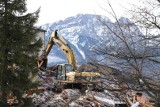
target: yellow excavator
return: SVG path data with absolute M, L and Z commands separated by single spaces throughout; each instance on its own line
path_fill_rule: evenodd
M 56 79 L 55 81 L 59 83 L 68 84 L 78 84 L 76 83 L 85 84 L 95 84 L 99 82 L 99 80 L 100 74 L 97 72 L 92 72 L 82 71 L 84 72 L 77 71 L 77 64 L 75 56 L 73 51 L 69 45 L 67 43 L 63 37 L 59 34 L 58 34 L 57 30 L 53 32 L 52 32 L 51 36 L 50 36 L 47 44 L 44 51 L 41 56 L 37 59 L 37 63 L 38 69 L 45 72 L 46 71 L 50 71 L 54 72 Z M 47 64 L 47 57 L 51 50 L 54 45 L 57 45 L 60 49 L 66 56 L 68 63 L 64 64 L 58 64 L 54 66 L 48 67 Z

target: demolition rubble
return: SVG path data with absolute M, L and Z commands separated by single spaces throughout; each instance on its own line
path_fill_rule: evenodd
M 119 101 L 115 97 L 106 91 L 107 92 L 97 92 L 89 90 L 86 90 L 85 93 L 81 93 L 78 89 L 65 89 L 60 93 L 54 93 L 53 91 L 47 90 L 42 93 L 38 94 L 38 95 L 34 93 L 31 97 L 33 98 L 33 104 L 34 102 L 35 106 L 44 107 L 85 107 L 105 107 L 103 106 L 110 107 L 114 107 L 116 102 L 115 101 L 115 100 Z
M 48 78 L 39 78 L 38 82 L 39 81 L 42 83 L 43 91 L 37 94 L 35 93 L 27 97 L 31 97 L 33 100 L 33 104 L 37 107 L 85 107 L 114 107 L 116 103 L 122 103 L 124 102 L 120 102 L 120 100 L 112 94 L 106 90 L 102 92 L 96 91 L 92 91 L 88 86 L 88 89 L 87 89 L 82 92 L 82 91 L 83 90 L 74 88 L 72 89 L 63 89 L 61 93 L 61 90 L 60 92 L 53 90 L 54 85 L 53 80 L 54 82 L 54 78 L 50 77 L 46 77 Z
M 27 97 L 31 97 L 33 99 L 33 103 L 35 107 L 128 107 L 129 104 L 132 107 L 139 107 L 140 103 L 144 105 L 147 100 L 144 96 L 140 95 L 139 94 L 134 97 L 132 96 L 129 97 L 129 96 L 127 98 L 128 101 L 126 101 L 114 92 L 112 91 L 102 90 L 104 91 L 94 91 L 89 87 L 88 86 L 86 90 L 83 86 L 82 89 L 72 88 L 62 89 L 55 90 L 55 81 L 54 83 L 55 78 L 53 77 L 48 77 L 44 76 L 43 78 L 38 78 L 38 80 L 41 84 L 42 85 L 41 88 L 38 89 L 43 91 L 39 91 L 41 92 L 37 94 L 35 93 L 33 93 L 29 96 Z M 125 95 L 133 95 L 132 91 L 131 93 L 125 93 L 127 94 Z M 135 98 L 139 100 L 135 100 L 131 102 L 130 99 L 135 99 Z M 154 107 L 149 104 L 150 105 L 145 107 Z M 107 83 L 107 81 L 104 82 Z M 123 101 L 121 100 L 123 99 Z M 117 105 L 119 106 L 116 106 Z

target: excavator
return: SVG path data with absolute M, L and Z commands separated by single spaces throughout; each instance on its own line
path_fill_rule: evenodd
M 54 72 L 54 77 L 55 75 L 56 79 L 55 81 L 61 84 L 92 84 L 97 84 L 99 81 L 100 74 L 97 72 L 93 72 L 85 71 L 81 72 L 77 70 L 77 64 L 76 59 L 74 53 L 72 49 L 67 43 L 65 39 L 60 34 L 59 35 L 57 30 L 52 32 L 50 37 L 49 38 L 48 42 L 42 54 L 37 60 L 37 65 L 39 70 L 46 72 Z M 51 50 L 54 45 L 57 45 L 60 49 L 65 55 L 67 59 L 68 63 L 63 64 L 59 64 L 49 67 L 47 65 L 47 61 L 48 61 L 47 57 Z

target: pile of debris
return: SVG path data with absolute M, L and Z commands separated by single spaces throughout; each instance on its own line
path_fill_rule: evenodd
M 30 96 L 33 98 L 33 103 L 35 106 L 42 107 L 85 107 L 83 106 L 88 107 L 115 107 L 116 102 L 121 103 L 119 99 L 114 96 L 116 95 L 111 94 L 111 92 L 106 91 L 106 90 L 102 92 L 94 91 L 92 91 L 88 86 L 88 89 L 83 92 L 79 89 L 63 89 L 62 92 L 60 90 L 59 93 L 55 92 L 56 91 L 52 89 L 56 89 L 56 83 L 54 82 L 55 78 L 53 77 L 48 77 L 44 74 L 40 75 L 44 78 L 38 78 L 37 80 L 41 83 L 45 90 L 42 92 L 38 94 L 35 93 Z
M 106 91 L 104 92 L 99 92 L 88 90 L 85 91 L 85 93 L 81 93 L 78 89 L 65 89 L 61 92 L 63 93 L 54 93 L 53 91 L 49 91 L 47 90 L 42 93 L 38 94 L 38 95 L 34 93 L 31 97 L 33 98 L 33 102 L 35 106 L 42 107 L 85 107 L 114 107 L 116 103 L 115 100 L 116 99 L 113 95 Z M 118 99 L 117 100 L 118 102 Z

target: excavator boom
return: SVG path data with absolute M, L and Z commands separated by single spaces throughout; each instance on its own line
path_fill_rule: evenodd
M 47 46 L 46 46 L 44 51 L 40 58 L 37 59 L 37 62 L 38 68 L 43 69 L 45 68 L 46 70 L 47 66 L 47 57 L 51 50 L 53 46 L 53 45 L 57 45 L 66 56 L 68 63 L 72 65 L 74 70 L 77 69 L 77 64 L 74 53 L 73 52 L 73 51 L 69 45 L 68 45 L 63 37 L 64 36 L 62 36 L 57 33 L 57 29 L 56 31 L 52 32 L 51 36 L 50 36 L 48 41 Z

